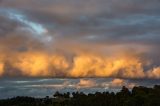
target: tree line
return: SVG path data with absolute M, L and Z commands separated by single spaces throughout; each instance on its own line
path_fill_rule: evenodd
M 71 92 L 63 93 L 57 92 L 53 94 L 53 97 L 46 96 L 45 98 L 41 98 L 25 97 L 24 96 L 22 97 L 18 96 L 13 98 L 0 100 L 0 106 L 160 106 L 160 85 L 156 85 L 152 88 L 145 87 L 143 86 L 135 87 L 131 90 L 130 90 L 124 86 L 122 88 L 119 92 L 113 93 L 115 92 L 95 92 L 94 94 L 88 93 L 90 94 L 86 94 L 82 92 L 77 92 L 69 93 Z

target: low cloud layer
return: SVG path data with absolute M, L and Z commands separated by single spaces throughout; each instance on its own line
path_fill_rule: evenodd
M 25 78 L 10 78 L 6 79 L 6 78 L 0 80 L 0 91 L 1 93 L 0 98 L 10 98 L 16 96 L 25 96 L 42 97 L 49 96 L 53 97 L 53 94 L 57 91 L 62 92 L 60 93 L 73 92 L 83 92 L 87 94 L 89 93 L 102 92 L 106 91 L 111 92 L 115 92 L 119 91 L 122 87 L 123 86 L 125 86 L 131 89 L 135 86 L 140 86 L 138 85 L 152 87 L 155 85 L 153 84 L 157 84 L 159 83 L 155 80 L 130 80 L 113 78 L 85 78 L 69 79 L 65 78 L 65 79 L 56 78 L 52 79 L 40 78 L 29 78 L 31 79 Z
M 160 16 L 159 12 L 160 8 L 159 1 L 155 0 L 101 0 L 92 0 L 88 1 L 82 0 L 68 0 L 67 2 L 64 0 L 56 1 L 58 0 L 39 0 L 38 2 L 34 0 L 1 0 L 0 3 L 0 71 L 0 77 L 67 77 L 101 77 L 114 78 L 137 79 L 160 79 L 160 53 L 159 46 L 160 38 L 159 34 L 160 20 Z M 80 83 L 89 83 L 83 81 Z

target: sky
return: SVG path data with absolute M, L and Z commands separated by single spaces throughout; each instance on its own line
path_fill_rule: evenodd
M 54 80 L 58 82 L 62 79 L 53 79 L 56 78 L 61 78 L 66 79 L 69 83 L 66 84 L 64 80 L 61 85 L 65 84 L 68 86 L 70 85 L 75 89 L 81 85 L 81 83 L 85 83 L 87 87 L 94 89 L 98 87 L 104 90 L 106 88 L 103 84 L 107 82 L 107 88 L 117 88 L 113 83 L 120 86 L 125 85 L 130 88 L 137 85 L 141 85 L 150 86 L 156 84 L 160 84 L 160 40 L 160 1 L 158 0 L 66 0 L 0 0 L 0 83 L 0 92 L 3 92 L 4 88 L 8 88 L 10 92 L 3 95 L 8 95 L 13 96 L 15 91 L 11 87 L 17 87 L 17 81 L 22 81 L 22 85 L 21 88 L 25 88 L 28 93 L 36 84 L 36 88 L 43 88 L 44 82 L 47 89 L 55 88 Z M 39 85 L 34 81 L 37 77 L 39 81 L 47 77 L 47 80 Z M 32 82 L 33 87 L 30 87 L 30 90 L 26 89 L 26 84 L 30 85 L 28 80 Z M 48 78 L 53 78 L 51 81 L 54 84 L 48 86 L 49 81 Z M 15 83 L 14 83 L 9 79 L 14 79 Z

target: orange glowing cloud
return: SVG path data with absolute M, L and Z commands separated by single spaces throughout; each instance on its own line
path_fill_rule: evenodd
M 73 56 L 72 59 L 68 60 L 64 55 L 56 53 L 39 52 L 35 51 L 31 51 L 29 52 L 25 52 L 13 53 L 8 56 L 3 56 L 3 58 L 0 58 L 0 76 L 3 76 L 3 74 L 7 75 L 8 74 L 6 68 L 8 63 L 10 68 L 9 69 L 13 68 L 15 70 L 9 71 L 9 76 L 11 76 L 16 74 L 29 77 L 104 77 L 125 78 L 160 78 L 160 73 L 159 68 L 154 68 L 154 69 L 150 71 L 144 70 L 146 63 L 144 60 L 140 59 L 138 55 L 125 54 L 121 54 L 109 56 L 105 56 L 89 53 L 83 54 L 85 53 L 80 53 Z M 7 64 L 3 64 L 6 62 L 7 62 Z
M 4 56 L 1 55 L 0 58 L 0 76 L 2 76 L 4 72 Z
M 137 78 L 144 77 L 144 74 L 142 64 L 143 62 L 136 57 L 127 57 L 120 56 L 115 58 L 107 57 L 102 57 L 94 55 L 82 55 L 74 58 L 74 65 L 72 70 L 71 71 L 71 76 L 76 77 L 90 77 L 94 76 L 105 77 L 116 77 L 133 78 Z
M 111 86 L 115 87 L 116 86 L 120 86 L 120 87 L 125 85 L 125 81 L 121 79 L 115 79 L 111 82 Z
M 88 88 L 93 87 L 97 85 L 96 82 L 95 82 L 92 80 L 81 79 L 79 83 L 76 85 L 78 89 L 79 88 Z
M 50 55 L 46 53 L 38 52 L 28 52 L 24 53 L 16 54 L 16 58 L 10 61 L 11 66 L 18 69 L 23 76 L 36 77 L 47 77 L 47 76 L 49 77 L 56 76 L 57 71 L 64 71 L 67 67 L 68 69 L 68 64 L 63 56 L 57 55 L 58 54 Z
M 53 68 L 53 71 L 55 69 L 59 71 L 58 73 L 60 73 L 60 71 L 63 73 L 65 73 L 65 69 L 66 71 L 69 67 L 69 63 L 66 58 L 62 55 L 56 55 L 58 54 L 51 56 L 49 60 L 50 60 L 50 64 Z
M 48 76 L 48 64 L 49 66 L 48 61 L 48 59 L 46 55 L 39 53 L 21 53 L 23 54 L 18 54 L 18 57 L 12 65 L 14 66 L 12 67 L 18 68 L 24 76 Z
M 2 76 L 4 72 L 4 64 L 2 63 L 0 63 L 0 76 Z
M 156 79 L 160 78 L 160 67 L 155 67 L 157 68 L 152 68 L 154 69 L 147 72 L 147 76 L 150 78 L 155 78 Z
M 129 83 L 125 80 L 121 79 L 114 79 L 110 82 L 109 87 L 112 88 L 118 88 L 116 87 L 121 88 L 123 86 L 125 86 L 129 88 L 132 88 L 137 85 L 134 83 Z

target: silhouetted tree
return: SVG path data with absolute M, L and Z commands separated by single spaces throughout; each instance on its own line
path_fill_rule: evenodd
M 113 93 L 115 92 L 108 93 L 110 92 L 97 92 L 94 94 L 89 93 L 88 95 L 82 92 L 73 92 L 71 97 L 69 92 L 63 94 L 58 92 L 57 90 L 54 95 L 53 94 L 54 98 L 49 98 L 49 96 L 44 97 L 46 98 L 41 98 L 23 97 L 16 97 L 9 99 L 4 100 L 0 100 L 0 106 L 160 106 L 160 85 L 156 85 L 152 88 L 149 88 L 141 86 L 137 87 L 134 87 L 130 92 L 129 89 L 124 86 L 122 88 L 120 91 L 121 92 Z

